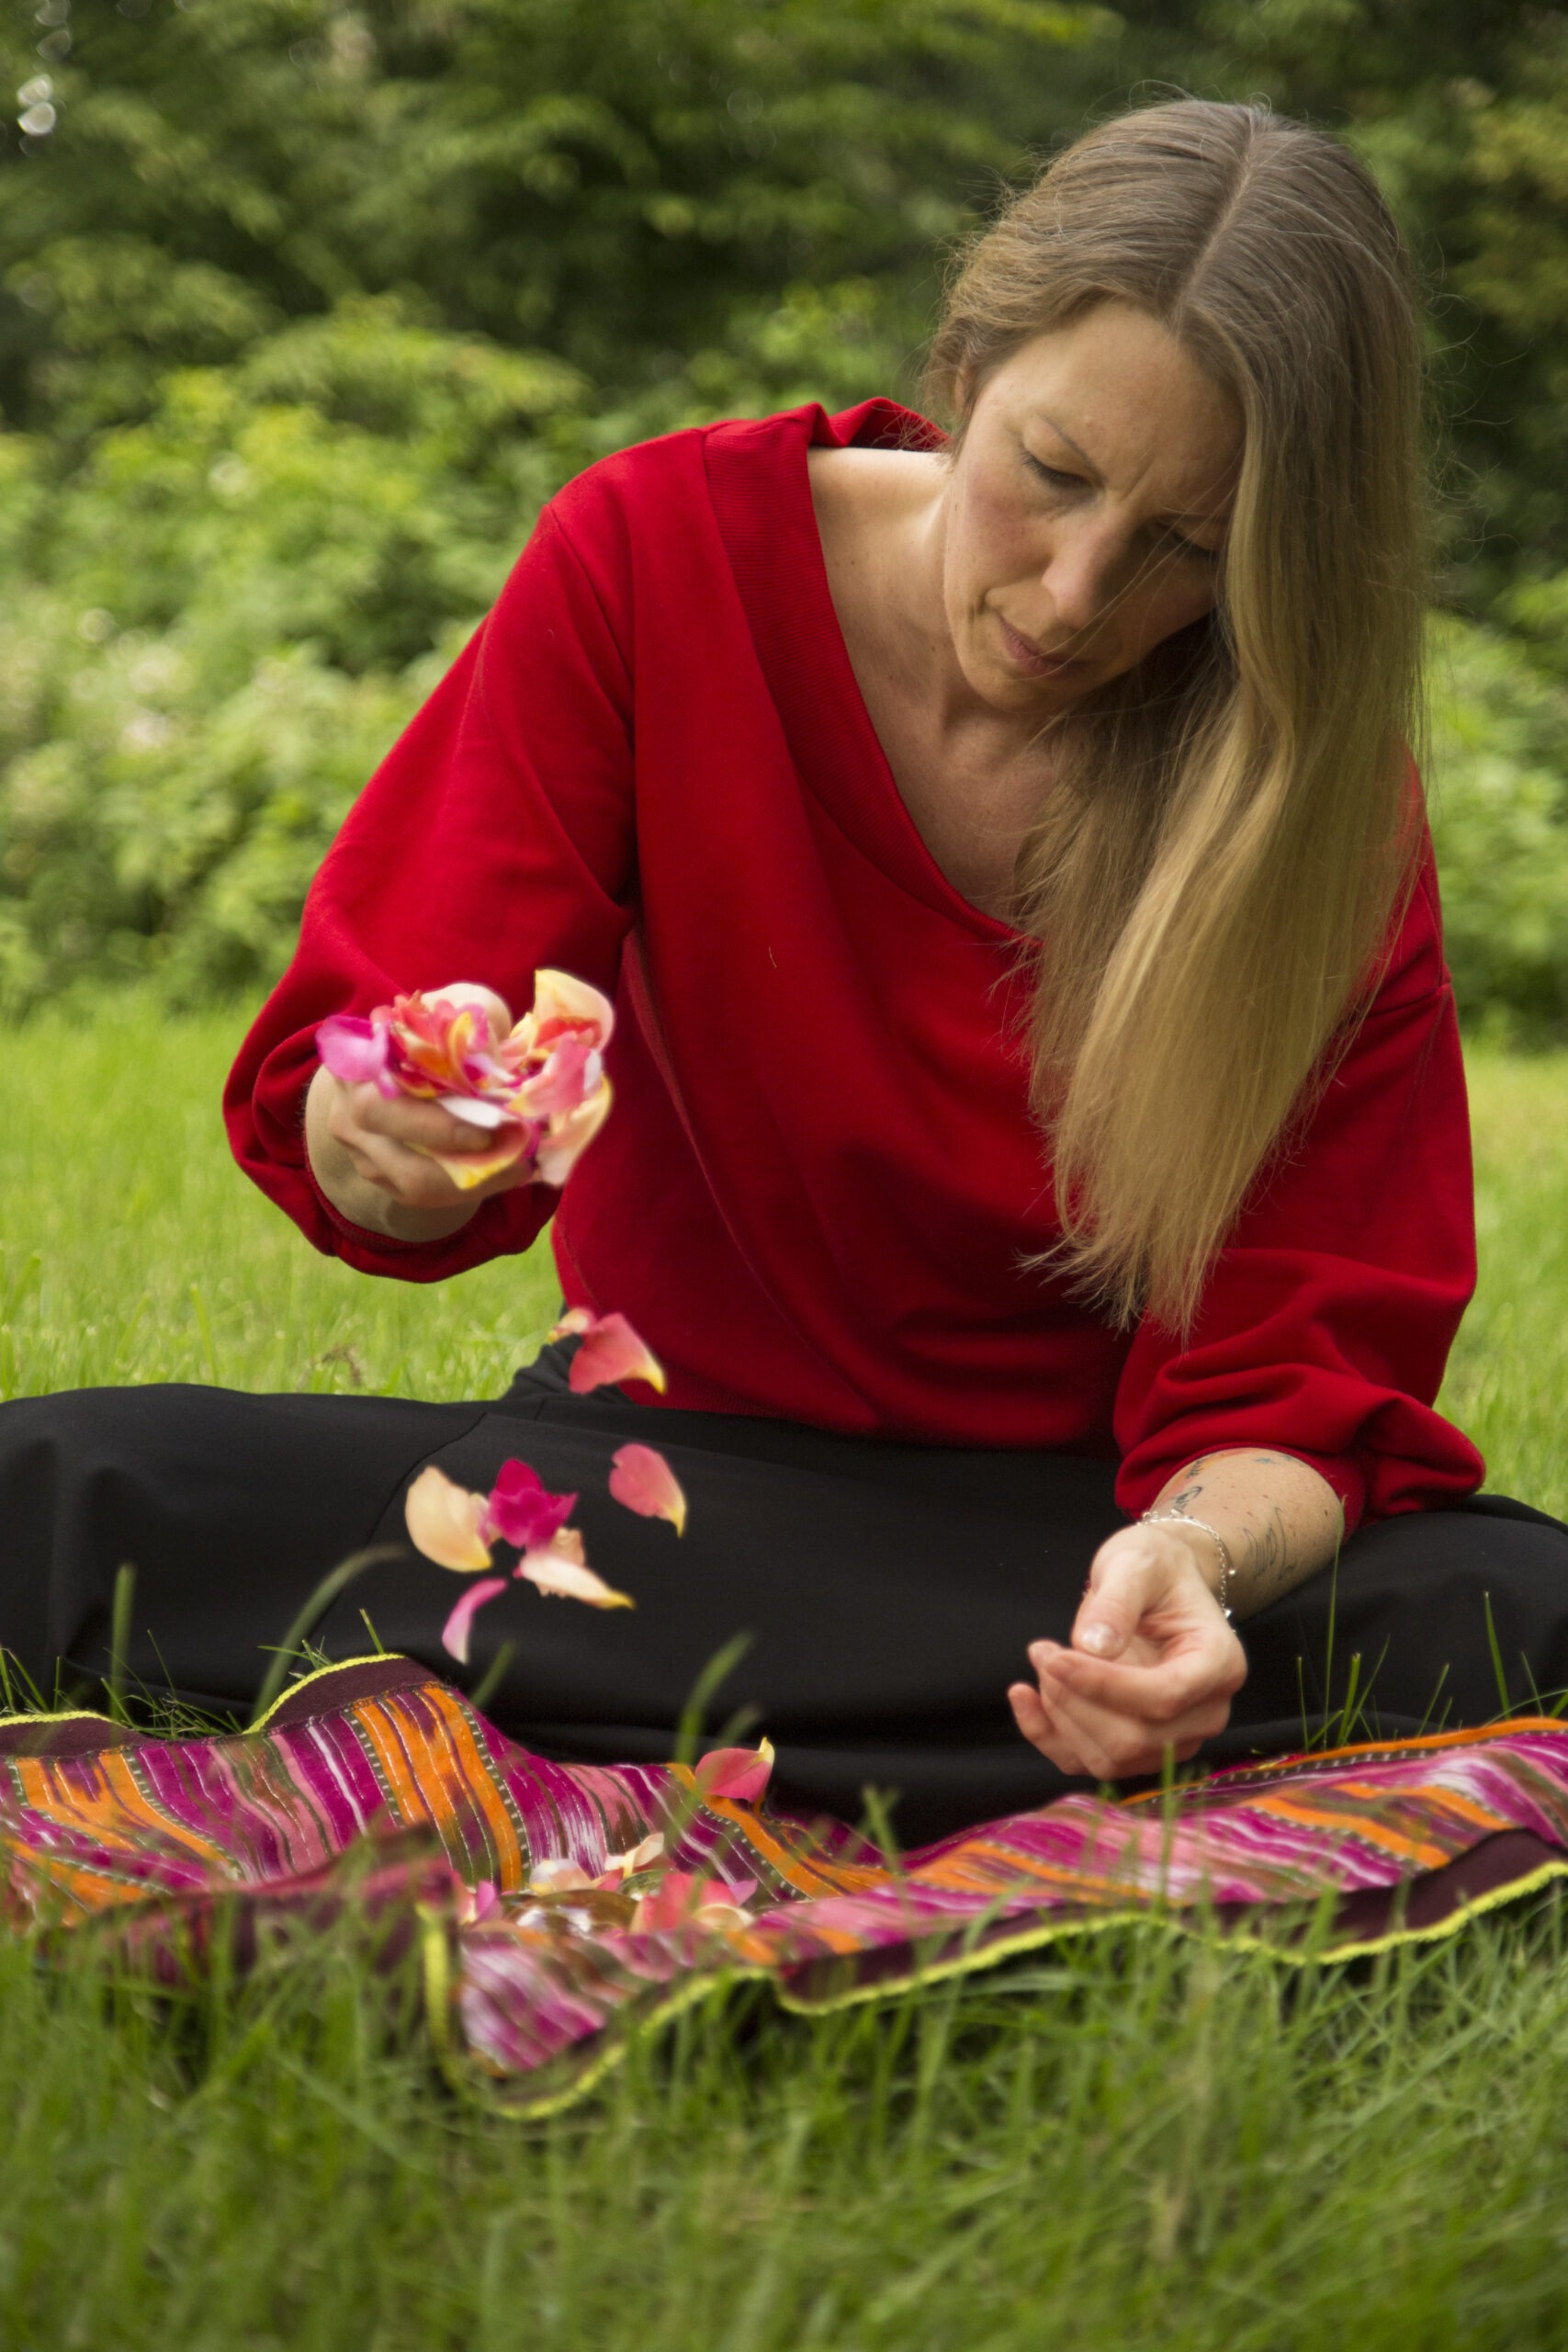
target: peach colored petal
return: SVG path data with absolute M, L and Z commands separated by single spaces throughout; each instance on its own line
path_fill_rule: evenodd
M 775 1759 L 772 1743 L 764 1738 L 755 1751 L 736 1747 L 712 1750 L 699 1759 L 694 1769 L 694 1778 L 704 1796 L 755 1804 L 766 1789 Z
M 687 1510 L 685 1495 L 662 1454 L 649 1446 L 634 1442 L 621 1447 L 614 1455 L 608 1483 L 610 1495 L 624 1507 L 639 1515 L 662 1517 L 673 1525 L 678 1535 L 683 1533 Z
M 488 1021 L 491 1038 L 497 1043 L 506 1037 L 513 1026 L 511 1012 L 503 999 L 485 985 L 477 983 L 453 983 L 428 992 L 430 1002 L 448 1005 L 456 1011 L 465 1009 L 483 1013 Z
M 546 1134 L 535 1151 L 537 1181 L 558 1188 L 564 1186 L 578 1159 L 600 1129 L 611 1107 L 612 1091 L 608 1080 L 602 1080 L 596 1092 L 572 1110 L 552 1117 Z
M 481 1577 L 468 1589 L 450 1613 L 443 1631 L 443 1646 L 461 1663 L 468 1663 L 469 1640 L 473 1618 L 478 1610 L 504 1589 L 506 1579 L 502 1577 Z
M 696 1923 L 705 1928 L 714 1929 L 747 1928 L 751 1924 L 749 1914 L 741 1907 L 722 1898 L 699 1900 L 694 1915 Z
M 665 1843 L 663 1832 L 652 1832 L 633 1848 L 624 1852 L 608 1856 L 606 1860 L 606 1875 L 625 1877 L 637 1873 L 649 1868 L 663 1855 Z
M 405 1498 L 405 1521 L 410 1538 L 420 1551 L 437 1564 L 455 1571 L 469 1572 L 491 1566 L 491 1552 L 480 1532 L 489 1509 L 489 1498 L 459 1487 L 431 1464 L 413 1480 Z
M 513 1574 L 529 1581 L 547 1596 L 571 1598 L 601 1609 L 636 1606 L 631 1598 L 608 1587 L 586 1563 L 580 1532 L 563 1527 L 547 1546 L 525 1553 Z
M 512 1031 L 512 1042 L 527 1053 L 545 1051 L 563 1029 L 577 1028 L 587 1031 L 590 1041 L 603 1050 L 615 1028 L 614 1009 L 608 999 L 590 984 L 570 974 L 548 967 L 536 971 L 533 1006 Z
M 584 1308 L 574 1308 L 551 1329 L 551 1340 L 581 1335 L 582 1343 L 573 1357 L 569 1382 L 574 1394 L 586 1394 L 606 1384 L 639 1378 L 662 1393 L 667 1384 L 661 1365 L 625 1317 L 615 1312 L 600 1317 Z

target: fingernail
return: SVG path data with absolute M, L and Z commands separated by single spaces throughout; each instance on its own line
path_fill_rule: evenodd
M 1118 1648 L 1118 1637 L 1114 1628 L 1103 1621 L 1092 1621 L 1078 1629 L 1076 1639 L 1077 1647 L 1098 1656 L 1107 1656 Z

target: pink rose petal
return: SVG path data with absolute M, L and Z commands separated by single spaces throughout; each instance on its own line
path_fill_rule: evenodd
M 502 1464 L 490 1496 L 484 1532 L 488 1541 L 501 1540 L 527 1551 L 545 1549 L 564 1526 L 579 1498 L 575 1493 L 558 1495 L 546 1490 L 536 1471 L 521 1459 L 512 1458 Z
M 483 1532 L 490 1507 L 489 1499 L 458 1487 L 431 1464 L 412 1481 L 405 1498 L 405 1521 L 410 1538 L 423 1554 L 446 1568 L 469 1572 L 491 1566 L 490 1543 Z
M 604 1385 L 637 1378 L 645 1381 L 661 1393 L 667 1385 L 662 1367 L 625 1316 L 615 1312 L 600 1317 L 585 1307 L 571 1308 L 549 1332 L 551 1340 L 580 1335 L 582 1342 L 573 1357 L 569 1382 L 574 1394 L 586 1394 Z
M 626 1508 L 640 1515 L 663 1517 L 673 1525 L 678 1535 L 683 1533 L 687 1507 L 683 1492 L 662 1454 L 649 1446 L 636 1442 L 620 1447 L 614 1455 L 608 1484 L 610 1495 Z
M 387 1077 L 391 1041 L 386 1025 L 357 1016 L 338 1014 L 325 1019 L 315 1031 L 315 1045 L 321 1063 L 333 1075 L 347 1085 L 375 1081 L 383 1091 L 393 1095 L 399 1091 L 394 1081 L 389 1082 Z
M 460 1663 L 468 1664 L 469 1640 L 473 1617 L 478 1610 L 505 1589 L 506 1578 L 482 1577 L 469 1586 L 450 1613 L 443 1631 L 443 1646 Z

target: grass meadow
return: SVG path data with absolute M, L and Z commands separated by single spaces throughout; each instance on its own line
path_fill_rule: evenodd
M 158 2005 L 75 1967 L 45 1975 L 24 1942 L 0 1943 L 0 2346 L 113 2352 L 1275 2352 L 1560 2346 L 1568 2338 L 1568 1933 L 1554 1902 L 1540 1899 L 1438 1945 L 1321 1974 L 1146 1929 L 819 2021 L 783 2018 L 754 1990 L 684 2019 L 570 2116 L 523 2128 L 458 2104 L 346 1952 L 329 1941 L 279 1975 Z M 231 1167 L 216 1103 L 236 1023 L 226 1015 L 169 1025 L 133 998 L 85 1027 L 42 1021 L 8 1038 L 0 1156 L 0 1394 L 161 1378 L 456 1396 L 498 1389 L 541 1334 L 554 1297 L 547 1257 L 501 1263 L 434 1290 L 367 1282 L 316 1257 Z M 1482 1291 L 1456 1352 L 1446 1401 L 1487 1451 L 1491 1483 L 1568 1513 L 1568 1059 L 1475 1056 L 1472 1064 L 1483 1253 Z

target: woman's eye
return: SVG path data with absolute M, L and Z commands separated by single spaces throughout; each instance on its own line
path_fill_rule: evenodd
M 1035 475 L 1055 489 L 1071 489 L 1078 486 L 1080 480 L 1078 476 L 1052 467 L 1030 453 L 1025 451 L 1026 461 Z

